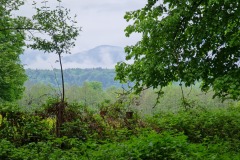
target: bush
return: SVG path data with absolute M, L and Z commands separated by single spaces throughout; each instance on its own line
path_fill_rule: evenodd
M 159 159 L 183 159 L 184 157 L 183 153 L 187 146 L 187 137 L 182 134 L 173 135 L 167 132 L 161 133 L 163 134 L 158 134 L 155 132 L 148 132 L 150 133 L 145 133 L 143 134 L 138 137 L 133 137 L 129 140 L 122 143 L 114 143 L 112 144 L 110 143 L 100 146 L 99 147 L 96 151 L 92 151 L 88 152 L 90 159 L 125 159 L 152 159 L 150 160 Z
M 5 139 L 12 142 L 13 143 L 20 146 L 21 145 L 26 144 L 31 142 L 35 142 L 48 140 L 51 136 L 50 131 L 51 129 L 46 121 L 37 116 L 26 113 L 19 110 L 18 109 L 11 106 L 2 106 L 1 109 L 2 120 L 0 126 L 0 138 Z
M 152 118 L 149 118 L 148 121 L 151 127 L 158 131 L 165 130 L 169 130 L 177 132 L 184 132 L 185 135 L 188 136 L 189 141 L 196 143 L 202 143 L 205 139 L 214 140 L 214 137 L 218 137 L 224 140 L 239 140 L 240 138 L 239 129 L 240 131 L 240 109 L 235 107 L 236 108 L 222 109 L 204 110 L 196 109 L 192 109 L 188 111 L 181 111 L 177 113 L 161 113 L 156 115 Z

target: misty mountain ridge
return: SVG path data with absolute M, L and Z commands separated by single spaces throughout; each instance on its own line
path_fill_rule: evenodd
M 98 67 L 113 69 L 116 64 L 121 61 L 125 61 L 125 57 L 126 55 L 123 48 L 118 46 L 105 45 L 101 45 L 89 50 L 73 54 L 62 54 L 63 67 L 66 69 L 67 68 L 100 68 Z M 56 54 L 52 53 L 43 53 L 43 51 L 27 50 L 24 54 L 20 56 L 21 61 L 24 66 L 24 68 L 37 69 L 48 69 L 59 68 L 58 57 Z

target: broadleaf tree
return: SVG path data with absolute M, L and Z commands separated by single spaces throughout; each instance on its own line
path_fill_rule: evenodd
M 23 51 L 23 46 L 25 46 L 24 39 L 25 39 L 25 35 L 23 31 L 17 29 L 20 25 L 24 19 L 19 17 L 14 17 L 10 14 L 13 10 L 17 10 L 20 5 L 22 4 L 21 1 L 3 0 L 0 3 L 0 102 L 13 101 L 21 97 L 21 95 L 24 89 L 23 84 L 27 78 L 24 71 L 23 67 L 20 62 L 19 56 Z
M 61 57 L 63 53 L 70 53 L 70 49 L 75 46 L 75 40 L 79 33 L 80 28 L 75 25 L 76 22 L 71 17 L 69 14 L 70 10 L 67 9 L 60 5 L 53 10 L 49 10 L 49 8 L 45 5 L 43 6 L 37 9 L 37 14 L 33 16 L 34 27 L 38 28 L 40 30 L 44 33 L 47 38 L 40 36 L 29 36 L 35 43 L 28 45 L 32 48 L 42 50 L 49 53 L 55 52 L 58 56 L 60 65 L 61 72 L 62 88 L 61 98 L 60 102 L 55 104 L 56 112 L 55 111 L 56 117 L 56 134 L 59 138 L 61 135 L 61 130 L 62 126 L 65 121 L 65 108 L 67 105 L 65 101 L 65 93 L 64 78 L 62 61 Z M 43 2 L 46 4 L 48 2 L 44 0 Z M 62 0 L 56 0 L 60 3 Z
M 45 0 L 43 2 L 44 5 L 39 8 L 35 5 L 37 12 L 33 17 L 32 21 L 33 23 L 33 27 L 37 29 L 41 33 L 47 37 L 32 35 L 30 35 L 29 39 L 33 40 L 33 43 L 28 45 L 30 47 L 34 49 L 42 50 L 48 53 L 55 53 L 58 55 L 61 72 L 62 87 L 61 100 L 55 104 L 52 105 L 55 107 L 56 125 L 56 136 L 61 138 L 61 130 L 62 126 L 65 121 L 65 107 L 67 107 L 65 100 L 65 93 L 64 78 L 62 61 L 61 57 L 63 53 L 70 53 L 70 49 L 75 46 L 75 42 L 76 38 L 79 34 L 80 28 L 76 26 L 76 22 L 70 15 L 70 11 L 62 6 L 61 5 L 61 0 L 57 0 L 59 4 L 56 9 L 50 10 L 47 5 L 47 1 Z
M 116 79 L 124 82 L 131 81 L 135 82 L 134 89 L 139 93 L 144 87 L 162 88 L 175 81 L 183 82 L 187 86 L 193 85 L 198 81 L 202 82 L 201 89 L 206 91 L 212 88 L 215 92 L 215 96 L 219 96 L 223 98 L 240 99 L 240 65 L 239 61 L 240 55 L 240 2 L 235 0 L 183 0 L 179 1 L 173 0 L 148 0 L 147 4 L 142 8 L 135 11 L 127 12 L 124 18 L 128 21 L 133 22 L 124 30 L 127 37 L 134 33 L 139 33 L 143 36 L 136 44 L 125 48 L 127 54 L 126 59 L 135 59 L 133 64 L 121 62 L 116 65 Z
M 30 35 L 30 39 L 32 39 L 34 43 L 33 44 L 29 44 L 28 46 L 34 49 L 43 50 L 44 52 L 51 53 L 55 53 L 58 55 L 61 71 L 62 89 L 61 100 L 63 103 L 65 99 L 65 95 L 64 78 L 63 71 L 62 58 L 61 57 L 63 53 L 71 53 L 70 49 L 75 46 L 75 42 L 76 38 L 79 34 L 80 29 L 76 24 L 77 22 L 68 14 L 70 14 L 70 10 L 66 8 L 65 8 L 59 4 L 60 5 L 55 8 L 57 9 L 50 10 L 48 6 L 43 4 L 43 6 L 39 8 L 35 7 L 37 11 L 37 14 L 33 16 L 33 22 L 34 28 L 36 28 L 44 34 L 48 38 L 40 36 Z M 48 2 L 44 0 L 43 2 L 46 4 Z M 56 0 L 60 3 L 62 1 L 60 0 Z M 75 14 L 74 19 L 76 16 Z

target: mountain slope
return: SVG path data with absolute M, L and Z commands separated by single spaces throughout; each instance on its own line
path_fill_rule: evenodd
M 63 67 L 66 68 L 100 68 L 98 67 L 104 68 L 108 68 L 113 69 L 117 62 L 125 60 L 125 56 L 124 49 L 120 47 L 116 46 L 104 45 L 102 45 L 86 51 L 73 54 L 63 54 Z M 55 61 L 59 59 L 58 58 L 57 55 L 53 53 L 51 54 L 43 53 L 40 51 L 36 51 L 28 50 L 20 57 L 22 62 L 23 65 L 24 63 L 25 68 L 38 69 L 48 69 L 59 68 L 59 64 Z

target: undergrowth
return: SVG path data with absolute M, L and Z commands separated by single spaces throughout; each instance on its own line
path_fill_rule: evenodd
M 47 112 L 48 105 L 43 109 L 36 112 L 28 113 L 20 111 L 10 104 L 1 107 L 0 144 L 0 159 L 13 160 L 28 160 L 35 159 L 41 160 L 50 159 L 54 160 L 65 159 L 73 160 L 84 159 L 97 159 L 101 160 L 110 159 L 142 159 L 146 160 L 163 159 L 218 159 L 240 159 L 240 104 L 226 108 L 210 109 L 193 108 L 188 110 L 181 110 L 177 112 L 163 112 L 147 118 L 140 118 L 135 112 L 133 118 L 126 118 L 125 111 L 112 106 L 105 115 L 90 110 L 86 107 L 78 104 L 68 104 L 65 115 L 67 118 L 61 130 L 63 137 L 56 137 L 54 133 L 54 116 Z

